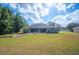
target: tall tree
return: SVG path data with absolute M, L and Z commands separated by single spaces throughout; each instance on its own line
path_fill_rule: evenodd
M 75 27 L 79 26 L 79 23 L 69 23 L 66 28 L 70 31 L 72 32 L 74 27 Z
M 2 34 L 5 33 L 6 31 L 9 30 L 9 29 L 5 29 L 8 28 L 7 26 L 8 26 L 8 24 L 11 24 L 11 21 L 10 20 L 11 20 L 11 15 L 13 14 L 11 13 L 10 9 L 7 8 L 4 8 L 4 7 L 0 6 L 0 34 Z M 10 29 L 11 29 L 11 28 Z
M 27 27 L 25 24 L 24 20 L 20 15 L 18 12 L 15 14 L 11 13 L 13 12 L 8 8 L 1 6 L 0 7 L 0 34 L 12 33 L 19 32 L 21 28 L 25 27 L 26 26 Z

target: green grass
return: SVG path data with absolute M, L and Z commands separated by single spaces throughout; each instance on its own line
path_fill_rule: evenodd
M 18 54 L 26 54 L 30 55 L 28 54 L 35 55 L 40 55 L 38 54 L 43 55 L 45 55 L 43 54 L 48 55 L 54 55 L 52 54 L 58 55 L 59 54 L 60 55 L 65 54 L 63 55 L 68 54 L 66 55 L 70 54 L 68 55 L 77 54 L 78 56 L 79 52 L 79 33 L 64 32 L 62 32 L 58 34 L 24 34 L 20 37 L 6 38 L 0 38 L 0 54 L 13 54 L 11 55 L 15 54 L 13 55 Z

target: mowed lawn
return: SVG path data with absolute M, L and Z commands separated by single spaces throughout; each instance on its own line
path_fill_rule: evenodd
M 62 33 L 56 34 L 24 34 L 20 37 L 6 38 L 0 38 L 0 54 L 3 55 L 1 54 L 7 55 L 5 54 L 13 55 L 17 54 L 22 55 L 54 55 L 52 54 L 57 55 L 62 55 L 62 54 L 66 55 L 70 55 L 77 54 L 78 56 L 79 52 L 79 33 L 72 33 L 66 32 L 68 33 L 63 32 Z

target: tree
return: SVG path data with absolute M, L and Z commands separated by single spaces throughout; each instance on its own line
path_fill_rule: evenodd
M 11 10 L 9 10 L 11 9 L 6 7 L 0 6 L 0 34 L 13 33 L 19 32 L 21 28 L 26 27 L 24 26 L 28 27 L 27 26 L 26 24 L 28 23 L 25 23 L 23 18 L 21 17 L 23 16 L 19 16 L 21 15 L 17 12 L 16 14 L 13 14 Z
M 73 28 L 79 26 L 79 23 L 69 23 L 66 28 L 70 31 L 73 32 Z
M 48 25 L 56 28 L 59 30 L 61 29 L 61 25 L 54 22 L 48 22 Z
M 20 33 L 27 33 L 29 30 L 29 25 L 28 25 L 26 20 L 24 19 L 22 27 L 20 30 Z
M 48 22 L 48 25 L 53 26 L 56 24 L 53 22 Z
M 14 20 L 12 21 L 14 21 L 13 30 L 15 32 L 19 32 L 19 31 L 22 26 L 22 21 L 21 17 L 17 14 L 14 16 Z
M 0 8 L 0 34 L 4 34 L 7 30 L 8 33 L 9 29 L 6 29 L 10 26 L 7 25 L 13 25 L 10 23 L 13 23 L 9 20 L 11 20 L 11 16 L 12 14 L 10 10 L 10 9 L 2 7 L 1 5 Z M 8 26 L 8 27 L 7 28 L 7 26 Z M 11 30 L 11 27 L 10 28 Z

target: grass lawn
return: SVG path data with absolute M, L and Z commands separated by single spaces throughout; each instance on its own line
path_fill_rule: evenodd
M 11 55 L 19 54 L 23 54 L 30 55 L 28 54 L 35 55 L 40 55 L 38 54 L 43 55 L 45 55 L 43 54 L 48 55 L 53 55 L 53 54 L 57 55 L 60 54 L 58 55 L 65 54 L 63 55 L 68 54 L 77 54 L 78 56 L 79 52 L 79 33 L 72 33 L 66 32 L 68 33 L 63 32 L 62 33 L 56 34 L 24 34 L 20 37 L 7 38 L 3 37 L 5 38 L 0 38 L 0 54 L 13 54 Z

